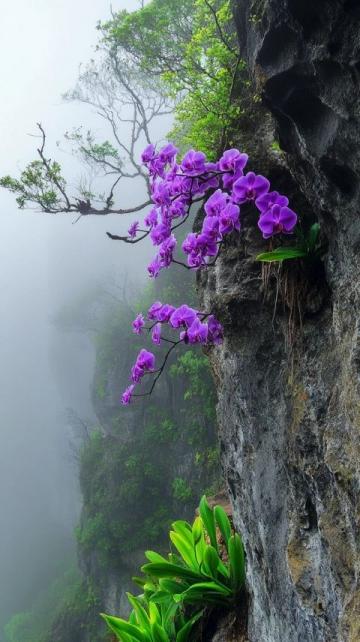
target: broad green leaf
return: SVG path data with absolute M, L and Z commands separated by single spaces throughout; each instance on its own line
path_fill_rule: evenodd
M 179 593 L 179 591 L 181 591 L 185 590 L 189 587 L 189 583 L 176 581 L 169 579 L 160 579 L 159 582 L 160 589 L 165 591 L 171 594 L 175 593 Z
M 139 628 L 120 618 L 103 614 L 100 614 L 103 618 L 112 632 L 117 636 L 119 640 L 124 640 L 121 636 L 125 633 L 126 635 L 131 636 L 133 640 L 136 640 L 136 642 L 152 642 L 150 637 L 144 632 L 139 629 Z
M 151 630 L 153 642 L 170 642 L 169 638 L 167 634 L 161 625 L 157 622 L 153 622 L 151 625 Z
M 281 247 L 269 252 L 262 253 L 256 256 L 256 260 L 264 262 L 281 262 L 285 260 L 299 258 L 303 258 L 307 256 L 307 252 L 303 248 L 289 247 Z
M 140 626 L 146 630 L 149 628 L 149 617 L 145 609 L 138 598 L 129 593 L 126 593 L 128 599 L 135 612 L 137 621 Z
M 177 604 L 173 600 L 172 596 L 168 595 L 168 604 L 164 603 L 161 608 L 162 608 L 162 620 L 165 630 L 174 630 L 174 621 L 175 615 L 179 608 Z
M 201 539 L 203 535 L 203 523 L 200 517 L 196 517 L 196 518 L 193 523 L 192 529 L 192 533 L 194 545 L 196 545 Z
M 214 507 L 214 514 L 215 520 L 218 526 L 223 537 L 225 544 L 227 550 L 228 548 L 228 542 L 231 535 L 231 528 L 229 519 L 225 511 L 222 506 L 218 505 Z
M 157 603 L 155 604 L 160 605 L 168 603 L 170 594 L 168 592 L 159 590 L 153 593 L 148 599 L 149 603 L 152 602 Z
M 190 524 L 184 520 L 176 520 L 172 525 L 173 530 L 175 530 L 175 532 L 184 533 L 188 532 L 191 536 L 192 530 L 192 528 Z
M 174 596 L 174 600 L 179 603 L 197 603 L 205 605 L 206 604 L 227 604 L 229 600 L 233 597 L 233 591 L 230 589 L 222 585 L 215 582 L 203 582 L 192 585 L 187 591 Z
M 145 557 L 151 562 L 155 563 L 160 562 L 167 562 L 166 558 L 165 558 L 161 555 L 153 551 L 146 551 L 145 553 Z
M 189 636 L 195 623 L 199 620 L 203 613 L 203 611 L 201 611 L 198 613 L 189 620 L 178 632 L 176 638 L 176 642 L 190 642 L 190 640 Z
M 220 561 L 217 551 L 212 546 L 208 545 L 205 549 L 204 558 L 204 566 L 206 571 L 212 578 L 217 579 L 217 571 L 218 565 Z
M 193 581 L 197 581 L 203 577 L 199 574 L 184 567 L 169 563 L 150 563 L 146 564 L 142 567 L 142 571 L 146 574 L 156 577 L 178 577 L 179 579 L 183 579 Z
M 161 620 L 159 609 L 155 603 L 151 601 L 149 604 L 149 615 L 151 624 L 155 623 L 156 622 L 160 622 Z
M 185 562 L 191 569 L 198 570 L 198 564 L 196 558 L 192 540 L 192 536 L 190 533 L 190 542 L 177 532 L 171 531 L 170 534 L 170 538 L 172 542 L 177 549 L 180 554 Z
M 213 512 L 209 506 L 206 499 L 205 494 L 200 501 L 199 509 L 202 520 L 206 530 L 209 536 L 211 544 L 217 552 L 218 546 L 216 535 L 216 530 L 214 516 Z
M 245 581 L 245 557 L 243 545 L 240 537 L 236 532 L 229 540 L 229 558 L 231 573 L 231 577 L 234 584 L 234 589 L 237 590 L 241 589 Z

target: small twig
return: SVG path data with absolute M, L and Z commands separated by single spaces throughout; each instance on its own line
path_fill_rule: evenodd
M 156 372 L 157 373 L 155 378 L 152 384 L 150 389 L 147 393 L 139 394 L 134 394 L 133 397 L 144 397 L 149 396 L 151 395 L 158 380 L 164 370 L 166 364 L 171 353 L 174 349 L 175 347 L 181 343 L 183 343 L 181 339 L 173 343 L 167 352 L 164 358 L 163 362 L 161 366 Z M 147 373 L 151 375 L 151 372 Z
M 236 56 L 238 54 L 232 48 L 225 37 L 217 16 L 217 12 L 215 9 L 208 0 L 204 0 L 204 1 L 206 5 L 213 15 L 219 35 L 219 37 L 230 53 Z
M 139 242 L 145 238 L 149 235 L 149 230 L 142 235 L 142 236 L 135 239 L 130 239 L 130 238 L 126 236 L 122 236 L 114 235 L 106 231 L 106 235 L 112 240 L 120 240 L 126 243 L 131 244 L 135 244 Z

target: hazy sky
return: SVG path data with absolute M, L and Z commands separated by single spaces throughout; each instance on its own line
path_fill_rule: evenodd
M 106 230 L 118 232 L 128 226 L 129 218 L 124 222 L 115 217 L 86 219 L 72 226 L 73 217 L 19 212 L 11 195 L 0 191 L 1 244 L 0 249 L 0 295 L 2 300 L 0 323 L 0 622 L 10 610 L 24 607 L 33 586 L 47 565 L 51 548 L 57 550 L 56 538 L 71 533 L 77 507 L 75 473 L 66 459 L 67 439 L 64 429 L 63 411 L 69 405 L 79 405 L 75 409 L 81 414 L 91 413 L 89 388 L 92 376 L 93 354 L 87 338 L 62 336 L 49 321 L 62 305 L 73 298 L 92 282 L 103 281 L 109 275 L 120 281 L 125 270 L 138 274 L 144 273 L 146 259 L 128 247 L 109 241 L 104 234 Z M 2 7 L 0 27 L 0 74 L 3 90 L 0 124 L 0 175 L 17 173 L 24 164 L 35 157 L 36 140 L 26 134 L 34 133 L 37 120 L 45 126 L 50 140 L 56 141 L 66 129 L 79 124 L 92 125 L 96 121 L 85 107 L 62 103 L 61 94 L 72 87 L 77 77 L 79 64 L 93 56 L 97 37 L 96 22 L 109 17 L 110 2 L 98 0 L 18 0 Z M 67 155 L 60 159 L 74 184 L 81 172 Z M 55 354 L 62 354 L 62 381 L 58 380 L 52 362 Z M 113 10 L 138 7 L 137 1 L 113 1 Z

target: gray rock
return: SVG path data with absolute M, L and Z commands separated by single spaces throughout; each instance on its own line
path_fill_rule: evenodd
M 255 216 L 244 211 L 242 239 L 231 241 L 214 268 L 199 276 L 198 287 L 206 310 L 211 305 L 225 325 L 225 343 L 210 354 L 219 394 L 218 414 L 223 466 L 233 506 L 235 523 L 245 538 L 249 600 L 249 642 L 359 642 L 360 634 L 359 548 L 360 362 L 359 318 L 360 217 L 359 212 L 360 144 L 360 4 L 354 0 L 245 0 L 233 2 L 242 53 L 248 63 L 254 91 L 261 95 L 266 108 L 255 106 L 251 115 L 252 132 L 239 121 L 239 144 L 249 142 L 256 171 L 270 175 L 274 187 L 290 195 L 291 203 L 307 222 L 320 221 L 322 241 L 329 245 L 323 262 L 301 269 L 293 265 L 262 270 L 253 257 L 268 246 L 257 233 Z M 269 147 L 275 131 L 281 147 L 280 154 Z M 224 633 L 214 640 L 231 640 Z

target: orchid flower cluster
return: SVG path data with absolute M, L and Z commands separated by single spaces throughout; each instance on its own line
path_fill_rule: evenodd
M 184 304 L 178 307 L 156 301 L 150 307 L 147 314 L 148 320 L 154 322 L 149 326 L 145 326 L 145 320 L 143 314 L 138 314 L 132 325 L 134 333 L 140 335 L 145 329 L 151 332 L 151 339 L 154 344 L 159 345 L 163 341 L 171 345 L 159 370 L 155 370 L 155 355 L 143 348 L 138 355 L 135 363 L 131 370 L 131 377 L 132 383 L 125 391 L 122 396 L 122 403 L 128 406 L 133 396 L 145 396 L 143 395 L 134 395 L 135 385 L 139 383 L 146 374 L 151 373 L 156 374 L 149 393 L 150 394 L 163 370 L 170 353 L 179 343 L 190 344 L 210 344 L 215 345 L 221 343 L 223 338 L 223 328 L 213 315 L 198 311 Z M 163 336 L 163 328 L 166 324 L 170 330 L 180 332 L 175 340 Z
M 135 221 L 129 228 L 127 242 L 137 242 L 148 235 L 157 250 L 157 254 L 148 267 L 150 277 L 157 278 L 162 268 L 167 268 L 173 263 L 179 263 L 192 271 L 214 265 L 225 237 L 234 232 L 241 232 L 241 208 L 248 203 L 254 204 L 259 213 L 257 224 L 265 240 L 280 233 L 292 234 L 297 222 L 297 214 L 288 207 L 288 198 L 275 191 L 270 191 L 270 183 L 267 178 L 252 171 L 244 173 L 249 157 L 235 148 L 226 150 L 218 162 L 208 162 L 204 153 L 193 150 L 187 152 L 181 162 L 177 161 L 178 150 L 171 142 L 157 152 L 154 145 L 148 145 L 144 151 L 141 158 L 149 173 L 153 206 L 144 219 L 145 229 L 141 229 L 139 221 Z M 156 301 L 148 311 L 148 319 L 155 322 L 150 328 L 153 343 L 159 345 L 162 339 L 171 344 L 162 366 L 155 371 L 155 355 L 142 349 L 131 372 L 132 383 L 123 394 L 121 402 L 127 406 L 134 394 L 135 385 L 139 383 L 145 374 L 157 373 L 148 395 L 152 392 L 154 386 L 172 349 L 180 343 L 218 344 L 222 341 L 223 331 L 221 325 L 213 315 L 199 312 L 185 305 L 176 308 Z M 174 258 L 177 242 L 174 231 L 188 219 L 193 204 L 204 200 L 209 191 L 211 194 L 204 204 L 205 215 L 200 232 L 187 234 L 181 249 L 186 256 L 186 264 Z M 176 341 L 162 336 L 162 327 L 165 323 L 172 329 L 182 329 Z M 145 318 L 139 314 L 133 324 L 133 331 L 139 335 L 145 327 Z

